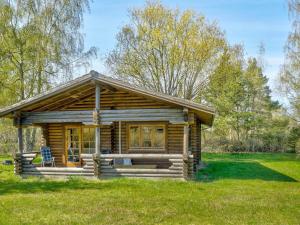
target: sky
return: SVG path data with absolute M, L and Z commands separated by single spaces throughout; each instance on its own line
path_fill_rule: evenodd
M 245 49 L 246 57 L 254 57 L 258 55 L 259 47 L 263 42 L 265 49 L 264 59 L 266 64 L 264 73 L 269 79 L 269 84 L 273 91 L 273 98 L 280 98 L 276 89 L 278 86 L 278 75 L 280 68 L 284 61 L 284 46 L 286 42 L 288 34 L 291 28 L 288 13 L 287 0 L 188 0 L 162 0 L 163 5 L 172 8 L 179 8 L 180 10 L 191 9 L 200 14 L 204 15 L 209 22 L 216 21 L 221 29 L 225 32 L 226 37 L 230 44 L 242 44 Z M 137 7 L 143 7 L 146 1 L 138 0 L 94 0 L 90 6 L 90 12 L 84 13 L 84 22 L 83 31 L 85 39 L 85 45 L 86 49 L 94 46 L 98 48 L 98 58 L 93 60 L 92 64 L 88 70 L 92 69 L 105 74 L 110 75 L 106 69 L 104 63 L 104 58 L 114 47 L 116 43 L 116 35 L 124 25 L 129 22 L 129 14 L 128 10 Z

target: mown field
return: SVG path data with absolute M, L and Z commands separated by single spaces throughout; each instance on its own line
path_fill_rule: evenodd
M 208 167 L 198 173 L 196 181 L 185 182 L 181 181 L 163 180 L 122 179 L 104 180 L 84 180 L 75 178 L 67 180 L 55 180 L 31 178 L 23 180 L 13 175 L 13 167 L 0 165 L 0 224 L 83 224 L 281 224 L 300 224 L 300 156 L 293 154 L 235 154 L 207 153 L 203 155 L 204 161 L 208 163 Z M 0 156 L 0 161 L 8 157 Z

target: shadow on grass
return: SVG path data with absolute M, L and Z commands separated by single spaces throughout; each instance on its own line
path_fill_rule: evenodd
M 218 180 L 227 179 L 248 180 L 255 179 L 267 181 L 271 181 L 294 182 L 298 181 L 294 179 L 281 173 L 264 166 L 259 163 L 255 162 L 241 161 L 210 161 L 207 168 L 200 170 L 197 174 L 197 180 L 207 182 Z
M 126 181 L 122 181 L 122 179 L 109 182 L 102 182 L 76 178 L 73 178 L 69 180 L 55 180 L 40 178 L 42 179 L 19 179 L 7 179 L 3 181 L 0 180 L 0 196 L 3 195 L 13 193 L 21 193 L 52 192 L 57 192 L 67 190 L 85 190 L 89 189 L 102 190 L 111 190 L 115 188 L 120 188 L 120 189 L 124 188 L 129 185 Z M 131 188 L 135 188 L 134 185 L 131 184 Z
M 265 162 L 274 162 L 291 161 L 299 161 L 300 159 L 300 155 L 299 155 L 292 153 L 256 153 L 258 152 L 250 153 L 243 153 L 245 152 L 237 153 L 222 153 L 204 152 L 201 156 L 207 160 L 223 160 L 221 161 L 228 160 L 230 161 L 235 160 L 233 161 L 242 160 L 257 160 Z

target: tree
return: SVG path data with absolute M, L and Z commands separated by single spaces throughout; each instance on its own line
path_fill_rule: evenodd
M 82 24 L 82 16 L 85 9 L 89 7 L 89 2 L 86 0 L 50 0 L 46 1 L 30 0 L 17 0 L 13 1 L 4 1 L 0 7 L 0 45 L 2 62 L 1 65 L 1 80 L 5 85 L 4 87 L 8 89 L 13 88 L 12 93 L 17 93 L 16 100 L 22 100 L 49 88 L 52 79 L 63 78 L 58 75 L 66 75 L 61 73 L 63 71 L 69 72 L 74 66 L 74 62 L 84 62 L 95 53 L 94 47 L 87 52 L 84 52 L 82 36 L 80 32 L 80 28 Z
M 286 46 L 285 47 L 285 62 L 280 73 L 281 87 L 284 92 L 288 98 L 291 106 L 292 112 L 292 117 L 295 121 L 300 122 L 300 4 L 299 0 L 289 0 L 289 11 L 291 18 L 293 18 L 292 32 L 289 34 Z
M 130 10 L 130 17 L 131 23 L 123 27 L 117 36 L 117 44 L 114 50 L 109 53 L 106 62 L 108 67 L 116 77 L 129 81 L 134 84 L 156 91 L 189 99 L 196 99 L 209 81 L 209 77 L 215 67 L 215 63 L 223 49 L 225 42 L 223 34 L 215 23 L 208 23 L 203 16 L 196 15 L 193 11 L 187 10 L 183 12 L 166 8 L 159 2 L 148 2 L 145 8 Z
M 81 66 L 89 62 L 89 58 L 96 55 L 96 49 L 92 47 L 89 51 L 84 52 L 83 38 L 80 30 L 82 23 L 83 12 L 89 8 L 89 0 L 7 0 L 0 3 L 0 82 L 1 84 L 0 95 L 5 101 L 1 102 L 2 106 L 8 104 L 27 98 L 40 93 L 50 88 L 54 82 L 69 79 L 72 70 L 77 66 Z M 26 148 L 31 150 L 35 139 L 35 129 L 30 130 L 26 128 Z
M 216 108 L 217 114 L 213 130 L 214 134 L 221 139 L 222 144 L 232 145 L 235 150 L 257 150 L 261 143 L 263 150 L 265 142 L 261 137 L 272 128 L 268 124 L 272 124 L 273 112 L 281 108 L 277 101 L 272 101 L 270 94 L 270 89 L 267 85 L 267 78 L 263 75 L 261 67 L 255 58 L 250 58 L 246 61 L 244 59 L 242 46 L 236 46 L 227 48 L 217 64 L 218 66 L 212 75 L 207 89 L 205 94 L 205 98 L 209 102 Z

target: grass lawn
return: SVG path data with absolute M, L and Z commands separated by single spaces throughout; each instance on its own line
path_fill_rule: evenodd
M 197 174 L 197 180 L 188 182 L 165 180 L 119 179 L 107 180 L 93 180 L 71 179 L 63 181 L 31 178 L 22 180 L 13 175 L 13 167 L 0 165 L 0 224 L 94 224 L 281 224 L 300 224 L 300 157 L 293 154 L 220 154 L 207 153 L 202 156 L 209 166 Z M 0 155 L 0 161 L 6 158 Z

